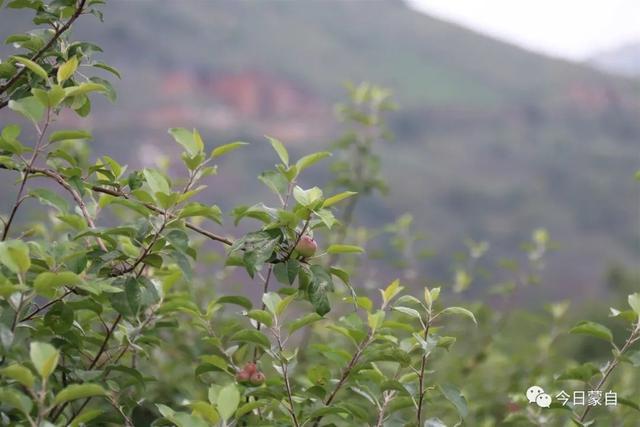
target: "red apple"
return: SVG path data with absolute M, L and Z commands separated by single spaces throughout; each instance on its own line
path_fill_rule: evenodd
M 258 372 L 253 373 L 250 378 L 250 381 L 252 385 L 257 386 L 262 385 L 265 381 L 265 376 L 262 372 L 256 371 Z
M 247 362 L 244 367 L 243 370 L 249 374 L 250 375 L 251 375 L 257 371 L 257 368 L 255 363 L 253 362 Z
M 249 382 L 251 378 L 251 374 L 243 370 L 237 372 L 235 377 L 237 382 L 242 384 L 245 383 Z
M 295 248 L 298 253 L 303 257 L 307 258 L 313 256 L 316 252 L 317 248 L 317 244 L 315 240 L 307 235 L 305 235 L 300 238 Z

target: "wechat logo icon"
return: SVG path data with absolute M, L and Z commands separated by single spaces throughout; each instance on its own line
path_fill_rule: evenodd
M 529 403 L 536 403 L 539 407 L 546 408 L 550 407 L 552 399 L 550 395 L 545 393 L 543 389 L 539 386 L 532 386 L 527 389 L 526 394 L 527 400 L 528 398 Z

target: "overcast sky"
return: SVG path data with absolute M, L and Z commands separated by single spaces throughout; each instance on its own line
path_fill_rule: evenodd
M 408 0 L 417 8 L 430 14 L 471 28 L 531 49 L 553 55 L 578 60 L 585 59 L 596 53 L 634 41 L 640 43 L 640 0 Z

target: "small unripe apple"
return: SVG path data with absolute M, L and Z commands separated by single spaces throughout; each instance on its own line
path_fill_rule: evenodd
M 244 370 L 237 372 L 235 377 L 237 382 L 242 384 L 250 381 L 251 377 L 252 374 Z
M 257 386 L 262 385 L 265 381 L 265 376 L 262 372 L 258 371 L 254 373 L 250 376 L 250 381 L 252 385 Z
M 253 362 L 247 362 L 242 370 L 246 372 L 250 375 L 254 374 L 257 370 L 256 364 Z
M 307 258 L 313 256 L 316 252 L 317 248 L 317 244 L 315 240 L 307 235 L 305 235 L 300 238 L 295 248 L 298 253 L 303 257 Z

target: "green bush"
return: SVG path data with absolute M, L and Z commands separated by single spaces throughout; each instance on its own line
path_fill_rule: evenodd
M 257 177 L 274 193 L 275 207 L 263 202 L 234 208 L 231 213 L 236 225 L 242 221 L 250 231 L 233 239 L 228 232 L 210 231 L 224 222 L 221 208 L 197 200 L 207 181 L 216 179 L 216 164 L 236 150 L 251 149 L 236 141 L 209 149 L 197 131 L 174 127 L 168 131 L 181 148 L 184 176 L 174 179 L 162 167 L 131 171 L 106 155 L 91 161 L 86 148 L 92 133 L 83 129 L 58 129 L 55 121 L 65 109 L 84 117 L 91 113 L 91 96 L 102 95 L 115 100 L 114 90 L 105 78 L 85 76 L 100 71 L 120 77 L 117 70 L 91 57 L 100 48 L 90 43 L 68 41 L 68 30 L 79 17 L 88 13 L 101 17 L 97 0 L 12 0 L 6 7 L 33 9 L 36 23 L 47 28 L 9 37 L 22 52 L 0 63 L 0 109 L 7 107 L 33 124 L 33 135 L 12 123 L 3 125 L 0 140 L 0 168 L 17 178 L 17 194 L 2 222 L 0 250 L 0 425 L 61 425 L 296 426 L 345 425 L 407 426 L 482 425 L 588 425 L 597 418 L 611 425 L 634 425 L 640 407 L 627 397 L 638 391 L 637 375 L 640 353 L 631 349 L 640 339 L 640 294 L 628 296 L 629 310 L 610 312 L 627 326 L 625 342 L 618 346 L 608 326 L 586 321 L 568 328 L 568 303 L 553 304 L 547 312 L 494 311 L 489 304 L 474 304 L 473 311 L 445 301 L 457 299 L 479 275 L 477 263 L 488 249 L 487 243 L 468 242 L 470 256 L 456 264 L 451 291 L 442 296 L 440 286 L 416 287 L 411 272 L 418 261 L 420 239 L 407 215 L 379 231 L 357 226 L 355 205 L 376 191 L 386 191 L 374 145 L 390 136 L 384 125 L 384 112 L 393 108 L 388 91 L 366 83 L 350 88 L 350 100 L 338 109 L 351 130 L 333 146 L 332 181 L 326 188 L 300 186 L 299 178 L 307 169 L 329 161 L 330 152 L 315 152 L 294 161 L 282 141 L 268 136 L 277 164 Z M 538 408 L 527 403 L 525 392 L 533 384 L 552 389 L 565 381 L 606 392 L 613 372 L 623 372 L 617 388 L 624 409 L 561 406 Z M 527 263 L 523 268 L 506 261 L 503 273 L 512 277 L 491 288 L 510 305 L 515 290 L 534 284 L 550 239 L 544 230 L 537 230 L 525 248 Z M 379 284 L 379 295 L 358 291 L 368 268 L 356 260 L 380 235 L 388 237 L 384 257 L 407 274 L 403 281 Z M 566 331 L 604 340 L 614 353 L 603 366 L 579 359 L 575 345 L 560 342 Z M 29 201 L 36 200 L 49 215 L 32 224 L 19 220 Z M 258 292 L 230 290 L 222 284 L 240 281 L 259 286 Z

